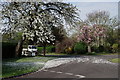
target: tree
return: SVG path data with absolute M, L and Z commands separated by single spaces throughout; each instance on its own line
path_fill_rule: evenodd
M 111 18 L 110 15 L 110 13 L 106 11 L 95 11 L 93 12 L 92 12 L 88 14 L 87 13 L 87 18 L 84 22 L 86 25 L 91 26 L 96 25 L 100 27 L 104 27 L 102 28 L 106 29 L 106 33 L 107 37 L 100 39 L 99 40 L 99 36 L 98 35 L 98 40 L 96 41 L 98 48 L 100 44 L 100 40 L 103 40 L 102 41 L 102 45 L 106 45 L 106 43 L 110 42 L 110 44 L 111 44 L 110 40 L 113 39 L 114 30 L 117 26 L 118 28 L 119 23 L 118 19 L 115 17 Z M 113 41 L 112 43 L 114 43 Z
M 36 43 L 37 42 L 42 42 L 44 45 L 44 49 L 45 51 L 45 46 L 48 41 L 49 43 L 48 38 L 51 41 L 55 40 L 53 36 L 52 29 L 54 32 L 54 28 L 61 26 L 61 24 L 65 23 L 70 25 L 75 26 L 77 21 L 79 20 L 77 11 L 76 7 L 71 4 L 64 3 L 60 2 L 9 2 L 11 3 L 6 3 L 2 4 L 2 18 L 5 25 L 4 29 L 3 27 L 3 32 L 8 33 L 8 32 L 11 33 L 15 31 L 22 30 L 23 32 L 23 36 L 18 44 L 17 49 L 17 57 L 19 54 L 19 56 L 21 55 L 22 47 L 23 42 L 27 39 L 31 39 L 32 40 Z M 43 36 L 43 35 L 47 35 L 48 36 Z M 45 52 L 44 50 L 44 54 L 45 56 Z
M 12 34 L 7 34 L 7 33 L 2 35 L 2 41 L 5 42 L 16 42 L 16 43 L 20 40 L 22 36 L 22 32 L 16 32 Z
M 84 42 L 85 43 L 88 45 L 88 52 L 91 52 L 91 46 L 94 45 L 95 42 L 99 39 L 99 40 L 104 37 L 106 37 L 105 33 L 105 29 L 104 28 L 100 26 L 95 25 L 93 26 L 83 26 L 80 30 L 79 32 L 81 33 L 78 33 L 77 40 L 80 41 Z
M 97 25 L 102 25 L 107 26 L 105 25 L 110 25 L 109 22 L 110 24 L 110 20 L 112 20 L 110 17 L 110 16 L 109 12 L 105 11 L 96 11 L 92 12 L 88 14 L 87 15 L 87 19 L 85 21 L 86 24 L 92 26 L 96 24 Z

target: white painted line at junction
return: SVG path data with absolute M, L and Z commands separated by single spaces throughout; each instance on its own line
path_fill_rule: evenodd
M 49 71 L 52 72 L 56 72 L 54 71 Z
M 47 70 L 42 70 L 45 71 L 49 71 Z
M 56 72 L 59 73 L 64 73 L 62 72 Z
M 68 75 L 73 75 L 73 73 L 64 73 Z
M 80 78 L 85 78 L 85 76 L 81 75 L 74 75 Z

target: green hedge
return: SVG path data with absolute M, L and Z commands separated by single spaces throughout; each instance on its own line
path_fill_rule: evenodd
M 46 47 L 47 52 L 51 52 L 49 53 L 54 52 L 55 52 L 55 46 L 50 46 Z
M 74 49 L 75 53 L 80 54 L 86 54 L 87 50 L 87 48 L 86 44 L 82 42 L 79 42 L 75 44 Z
M 38 53 L 42 53 L 43 47 L 37 47 L 38 51 Z
M 55 52 L 55 46 L 47 46 L 46 48 L 46 52 L 51 53 L 51 52 Z M 43 47 L 37 47 L 38 51 L 38 53 L 42 53 L 43 49 Z
M 17 43 L 4 42 L 2 42 L 2 58 L 11 58 L 15 57 L 15 51 Z

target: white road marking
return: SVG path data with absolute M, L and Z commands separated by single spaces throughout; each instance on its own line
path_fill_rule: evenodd
M 42 70 L 45 71 L 49 71 L 47 70 Z
M 85 76 L 81 75 L 75 75 L 72 73 L 65 73 L 63 74 L 71 75 L 81 78 L 85 78 Z M 55 71 L 44 70 L 42 71 L 48 72 L 46 71 L 53 72 L 60 73 L 60 74 L 64 72 L 57 71 L 59 72 Z
M 59 73 L 64 73 L 62 72 L 56 72 Z
M 68 75 L 73 75 L 73 73 L 64 73 Z
M 49 71 L 52 72 L 56 72 L 54 71 Z
M 80 78 L 85 78 L 85 76 L 81 75 L 74 75 Z

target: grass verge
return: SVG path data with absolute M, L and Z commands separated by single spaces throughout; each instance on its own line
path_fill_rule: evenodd
M 120 63 L 120 58 L 116 58 L 114 59 L 109 60 L 114 63 Z
M 44 63 L 48 61 L 48 60 L 55 59 L 52 57 L 24 57 L 22 58 L 18 58 L 4 59 L 2 65 L 2 78 L 10 77 L 13 76 L 17 76 L 23 74 L 32 72 L 37 71 L 37 70 L 42 68 L 44 65 Z
M 45 55 L 67 55 L 69 54 L 61 53 L 48 53 Z
M 97 55 L 120 55 L 120 53 L 97 53 Z

